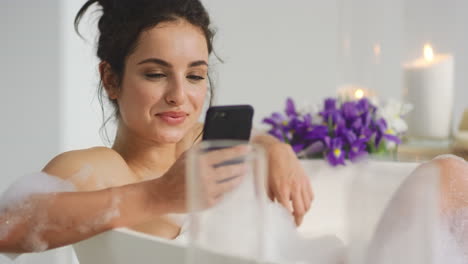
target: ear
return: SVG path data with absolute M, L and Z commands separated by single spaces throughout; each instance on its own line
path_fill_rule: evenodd
M 105 90 L 110 100 L 115 100 L 118 98 L 119 94 L 119 86 L 118 77 L 112 69 L 111 65 L 107 62 L 106 61 L 102 61 L 99 65 L 99 70 L 102 83 Z

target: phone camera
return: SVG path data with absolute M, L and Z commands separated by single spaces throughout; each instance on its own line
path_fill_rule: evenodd
M 213 119 L 226 119 L 227 117 L 227 112 L 216 112 L 213 117 Z

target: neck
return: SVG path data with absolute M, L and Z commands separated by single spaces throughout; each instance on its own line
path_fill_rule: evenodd
M 120 154 L 127 163 L 129 167 L 135 174 L 139 181 L 140 180 L 159 177 L 164 174 L 172 165 L 178 157 L 177 144 L 161 144 L 150 140 L 144 139 L 134 134 L 121 126 L 119 126 L 114 143 L 112 148 Z

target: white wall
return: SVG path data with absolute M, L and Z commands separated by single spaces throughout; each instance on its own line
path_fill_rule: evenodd
M 468 79 L 464 73 L 468 68 L 468 53 L 467 48 L 468 34 L 464 28 L 468 23 L 468 2 L 461 0 L 440 1 L 434 0 L 413 0 L 409 1 L 367 0 L 306 1 L 298 0 L 286 3 L 280 0 L 258 1 L 241 0 L 233 1 L 204 0 L 218 29 L 215 47 L 225 63 L 216 67 L 218 80 L 217 93 L 217 103 L 224 104 L 247 102 L 255 105 L 257 125 L 267 115 L 273 111 L 283 109 L 285 97 L 291 96 L 299 103 L 315 103 L 327 96 L 335 95 L 337 86 L 351 82 L 372 86 L 382 98 L 392 97 L 398 99 L 402 97 L 402 62 L 413 58 L 402 50 L 410 48 L 410 43 L 422 43 L 427 41 L 421 23 L 426 23 L 434 32 L 434 43 L 439 52 L 450 52 L 455 54 L 457 63 L 456 76 L 456 96 L 454 116 L 457 122 L 464 108 L 468 107 Z M 361 47 L 375 42 L 381 45 L 380 63 L 371 63 L 375 58 L 366 57 Z M 352 34 L 351 52 L 358 56 L 352 58 L 345 58 L 337 56 L 341 44 L 348 32 Z M 347 11 L 345 17 L 340 17 L 339 8 L 344 6 L 352 9 Z M 423 15 L 420 9 L 425 4 L 429 6 L 424 9 L 429 15 Z
M 0 132 L 0 158 L 1 162 L 0 185 L 0 193 L 15 179 L 27 173 L 40 171 L 47 162 L 62 149 L 60 138 L 64 130 L 59 118 L 62 110 L 60 102 L 64 94 L 62 83 L 63 77 L 61 59 L 60 23 L 58 23 L 61 11 L 60 0 L 35 1 L 31 0 L 8 0 L 0 2 L 0 30 L 1 34 L 0 49 L 0 89 L 1 93 L 0 114 L 1 127 Z M 22 264 L 48 264 L 71 263 L 72 258 L 71 251 L 51 251 L 43 254 L 26 254 L 20 257 L 15 263 Z
M 0 112 L 3 128 L 0 133 L 1 157 L 5 161 L 0 189 L 17 175 L 40 169 L 49 158 L 59 151 L 102 144 L 98 132 L 101 122 L 101 118 L 96 96 L 97 78 L 97 63 L 94 48 L 96 15 L 91 18 L 85 17 L 81 28 L 88 42 L 79 39 L 72 28 L 73 17 L 83 1 L 67 1 L 49 0 L 39 4 L 31 0 L 8 0 L 1 3 L 0 13 L 2 38 L 0 45 L 0 70 L 4 104 L 0 104 Z M 215 45 L 216 51 L 226 63 L 213 66 L 217 82 L 216 92 L 218 104 L 251 103 L 256 107 L 256 123 L 272 111 L 282 109 L 285 98 L 290 95 L 299 102 L 316 102 L 336 91 L 336 75 L 340 68 L 337 64 L 337 1 L 297 0 L 293 4 L 278 0 L 249 1 L 245 0 L 232 1 L 204 0 L 218 30 Z M 454 50 L 457 62 L 456 83 L 457 94 L 455 115 L 459 116 L 463 108 L 468 106 L 468 78 L 464 72 L 468 67 L 468 37 L 464 30 L 468 17 L 463 15 L 468 8 L 468 2 L 461 0 L 450 0 L 451 5 L 435 7 L 446 16 L 454 14 L 445 24 L 435 23 L 438 32 L 456 31 L 456 43 L 449 48 Z M 400 89 L 389 86 L 384 93 L 397 98 L 400 94 Z M 399 75 L 395 73 L 386 73 L 385 78 Z M 413 31 L 408 34 L 417 37 L 418 32 Z M 357 8 L 365 12 L 365 7 Z
M 297 0 L 286 3 L 281 0 L 239 0 L 235 1 L 203 0 L 212 17 L 217 33 L 215 40 L 215 51 L 224 61 L 224 65 L 214 60 L 213 68 L 216 85 L 216 104 L 230 104 L 249 103 L 255 106 L 255 121 L 258 126 L 264 116 L 284 108 L 285 97 L 292 96 L 299 104 L 308 103 L 315 103 L 327 96 L 336 95 L 336 85 L 348 80 L 341 75 L 343 70 L 351 72 L 352 67 L 342 68 L 343 61 L 337 57 L 338 44 L 342 37 L 339 33 L 338 7 L 348 0 L 325 1 L 313 0 Z M 74 16 L 82 1 L 67 1 L 63 9 L 65 14 L 63 18 L 65 52 L 63 58 L 65 66 L 63 115 L 64 129 L 62 148 L 66 150 L 87 147 L 91 145 L 102 144 L 98 132 L 101 122 L 101 118 L 96 99 L 97 75 L 97 62 L 94 57 L 94 31 L 97 14 L 86 18 L 81 28 L 89 42 L 85 43 L 76 36 L 71 25 Z M 404 14 L 415 13 L 417 6 L 401 0 L 395 1 L 378 0 L 380 8 L 379 13 L 370 16 L 374 11 L 368 9 L 373 0 L 354 0 L 352 4 L 356 18 L 365 15 L 378 19 L 374 30 L 384 43 L 382 54 L 383 61 L 379 67 L 368 69 L 379 82 L 378 92 L 384 97 L 401 98 L 401 73 L 402 49 L 406 40 L 423 38 L 417 28 L 403 28 Z M 457 33 L 458 39 L 449 45 L 442 43 L 443 47 L 455 53 L 457 62 L 456 83 L 457 95 L 454 116 L 458 119 L 463 109 L 468 106 L 468 88 L 468 80 L 463 73 L 468 67 L 468 52 L 465 48 L 468 41 L 468 34 L 464 34 L 463 25 L 468 24 L 468 16 L 463 16 L 463 10 L 468 10 L 468 2 L 461 0 L 452 0 L 445 2 L 430 0 L 436 4 L 432 11 L 436 14 L 440 13 L 443 19 L 432 20 L 437 32 L 444 32 L 440 29 L 452 27 Z M 369 24 L 368 21 L 360 21 L 361 25 Z M 415 24 L 420 21 L 409 21 Z M 361 30 L 363 35 L 368 32 Z
M 9 0 L 0 2 L 0 89 L 1 93 L 0 114 L 1 125 L 0 134 L 0 159 L 1 163 L 0 184 L 0 192 L 17 177 L 23 174 L 41 170 L 47 161 L 60 150 L 59 138 L 62 131 L 62 126 L 58 121 L 58 117 L 61 110 L 59 104 L 63 91 L 59 84 L 61 79 L 60 70 L 60 63 L 59 26 L 57 19 L 60 11 L 58 4 L 60 0 L 37 1 L 27 0 Z
M 90 8 L 89 12 L 92 16 L 85 16 L 80 24 L 79 30 L 84 39 L 80 38 L 75 31 L 74 26 L 74 17 L 85 1 L 81 0 L 79 1 L 64 1 L 62 4 L 60 21 L 61 25 L 61 31 L 62 53 L 60 57 L 64 76 L 61 86 L 64 92 L 61 103 L 62 114 L 61 119 L 62 126 L 64 130 L 61 136 L 61 145 L 62 151 L 89 147 L 103 144 L 99 135 L 99 131 L 102 121 L 101 112 L 98 101 L 97 92 L 97 88 L 99 83 L 98 64 L 99 62 L 95 54 L 95 46 L 97 33 L 97 19 L 99 14 L 95 8 Z
M 292 96 L 302 102 L 315 102 L 327 95 L 333 94 L 335 85 L 336 15 L 336 2 L 298 0 L 295 5 L 285 5 L 283 1 L 276 0 L 266 1 L 249 1 L 245 0 L 233 1 L 207 0 L 203 2 L 209 10 L 218 32 L 215 43 L 215 50 L 225 63 L 221 64 L 214 59 L 213 75 L 216 81 L 216 104 L 229 104 L 250 103 L 256 107 L 255 119 L 257 123 L 273 110 L 282 109 L 286 96 Z M 65 150 L 88 147 L 97 144 L 102 144 L 98 132 L 101 123 L 100 114 L 95 97 L 97 84 L 97 62 L 94 58 L 94 43 L 85 43 L 77 37 L 72 30 L 71 24 L 74 15 L 79 8 L 81 2 L 67 2 L 62 24 L 66 27 L 64 38 L 65 44 L 65 100 L 62 108 L 65 109 L 64 122 L 63 146 Z M 95 32 L 90 32 L 89 28 L 94 28 L 98 13 L 85 18 L 81 28 L 87 35 L 87 41 L 93 41 Z M 242 14 L 242 22 L 238 21 Z
M 336 46 L 336 40 L 337 14 L 335 1 L 321 1 L 299 0 L 286 2 L 279 0 L 254 1 L 246 0 L 228 1 L 206 0 L 204 1 L 211 14 L 214 24 L 218 29 L 215 45 L 216 50 L 225 63 L 216 67 L 219 77 L 217 88 L 217 104 L 228 104 L 249 103 L 254 105 L 256 111 L 255 118 L 257 122 L 274 110 L 283 110 L 286 96 L 291 96 L 299 102 L 315 102 L 324 96 L 333 94 L 335 90 Z

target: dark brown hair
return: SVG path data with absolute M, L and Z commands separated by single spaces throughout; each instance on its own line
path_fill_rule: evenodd
M 121 83 L 127 57 L 133 52 L 137 45 L 137 42 L 141 33 L 163 22 L 174 21 L 179 19 L 183 19 L 202 30 L 206 39 L 209 55 L 213 50 L 213 42 L 214 32 L 210 27 L 210 18 L 205 8 L 199 0 L 88 0 L 81 8 L 78 12 L 75 18 L 74 24 L 76 32 L 81 36 L 78 28 L 80 21 L 91 5 L 96 3 L 100 5 L 102 14 L 98 22 L 99 36 L 97 44 L 97 55 L 100 60 L 109 63 L 111 69 Z M 103 124 L 101 129 L 107 141 L 109 142 L 105 125 L 113 118 L 119 118 L 119 113 L 118 105 L 114 99 L 110 101 L 114 108 L 114 114 L 106 118 L 103 101 L 104 94 L 103 87 L 101 82 L 98 89 L 98 97 L 101 107 L 103 115 Z M 209 75 L 208 77 L 210 96 L 209 104 L 211 105 L 213 97 L 213 83 Z

